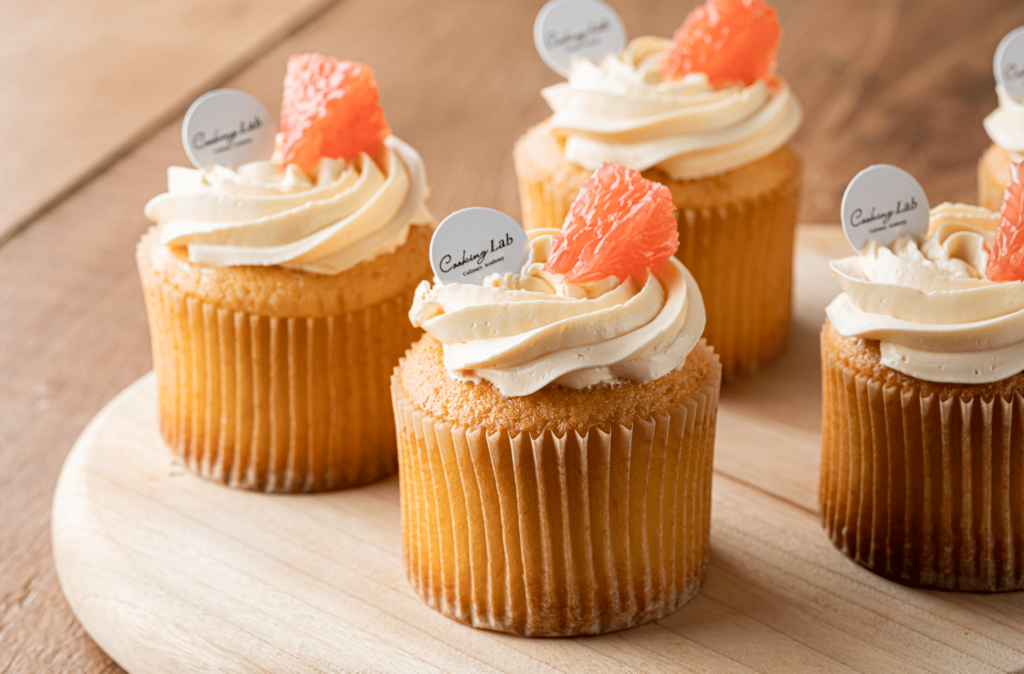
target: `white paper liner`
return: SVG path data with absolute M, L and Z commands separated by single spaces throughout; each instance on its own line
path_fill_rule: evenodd
M 703 344 L 713 365 L 704 385 L 683 403 L 658 416 L 606 429 L 596 427 L 560 436 L 550 431 L 535 436 L 468 428 L 428 415 L 410 400 L 401 384 L 400 363 L 392 379 L 399 448 L 404 558 L 410 583 L 426 603 L 446 616 L 477 627 L 526 636 L 566 636 L 601 633 L 630 627 L 663 617 L 685 604 L 699 590 L 707 560 L 710 518 L 713 445 L 721 369 L 713 352 Z
M 1002 591 L 1024 589 L 1024 400 L 1020 394 L 986 400 L 979 397 L 922 395 L 917 388 L 887 385 L 839 363 L 822 337 L 823 389 L 823 446 L 819 499 L 824 526 L 835 546 L 856 562 L 885 577 L 915 586 L 968 591 Z
M 164 439 L 190 470 L 204 477 L 234 487 L 271 492 L 311 492 L 343 488 L 377 480 L 398 470 L 389 382 L 393 366 L 421 332 L 410 325 L 406 314 L 412 302 L 413 288 L 360 310 L 322 318 L 275 318 L 221 308 L 144 277 L 158 387 L 160 426 Z

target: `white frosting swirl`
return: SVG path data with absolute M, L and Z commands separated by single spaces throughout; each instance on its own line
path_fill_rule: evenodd
M 671 258 L 649 274 L 620 281 L 613 276 L 593 283 L 566 283 L 562 276 L 543 271 L 558 229 L 538 229 L 528 232 L 532 250 L 520 274 L 490 275 L 479 285 L 423 281 L 417 290 L 409 318 L 443 343 L 444 365 L 453 378 L 474 381 L 487 380 L 506 396 L 522 396 L 535 392 L 552 382 L 573 389 L 627 382 L 643 383 L 657 379 L 681 366 L 703 332 L 705 317 L 703 301 L 694 279 L 678 260 Z
M 984 126 L 991 140 L 1010 154 L 1014 163 L 1021 163 L 1024 159 L 1024 104 L 1010 96 L 1001 85 L 997 85 L 996 90 L 999 103 L 999 107 L 985 118 Z
M 926 381 L 970 384 L 996 382 L 1024 370 L 1024 282 L 995 282 L 987 280 L 985 272 L 1000 215 L 981 208 L 947 203 L 932 209 L 930 235 L 919 245 L 909 237 L 901 237 L 888 248 L 871 241 L 863 254 L 832 261 L 830 266 L 843 291 L 826 309 L 829 321 L 842 336 L 880 340 L 881 363 L 895 370 Z
M 409 146 L 393 136 L 384 141 L 383 169 L 366 153 L 349 160 L 322 158 L 314 175 L 306 175 L 296 164 L 282 168 L 271 161 L 252 162 L 233 170 L 218 166 L 208 170 L 171 167 L 168 171 L 168 192 L 152 199 L 145 207 L 145 216 L 163 225 L 161 243 L 170 246 L 187 246 L 190 261 L 218 266 L 276 265 L 324 274 L 337 274 L 365 261 L 394 251 L 406 241 L 411 224 L 426 224 L 432 220 L 425 206 L 426 180 L 421 157 Z
M 659 69 L 660 59 L 673 43 L 663 38 L 643 37 L 633 40 L 621 56 L 609 55 L 598 66 L 583 58 L 574 60 L 568 82 L 544 88 L 541 93 L 554 112 L 548 123 L 552 132 L 565 138 L 565 159 L 587 169 L 596 169 L 605 160 L 640 171 L 657 166 L 677 180 L 699 178 L 724 173 L 767 156 L 785 144 L 797 130 L 802 120 L 801 108 L 785 83 L 776 79 L 772 85 L 762 80 L 745 87 L 736 84 L 715 90 L 702 73 L 692 73 L 679 80 L 664 81 Z

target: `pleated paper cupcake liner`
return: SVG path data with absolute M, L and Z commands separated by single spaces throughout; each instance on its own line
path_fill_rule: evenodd
M 831 352 L 823 337 L 823 446 L 819 500 L 825 529 L 835 546 L 856 562 L 885 577 L 914 586 L 966 591 L 1002 591 L 1024 589 L 1024 397 L 996 397 L 922 395 L 919 389 L 908 386 L 891 386 L 843 365 Z
M 548 431 L 536 435 L 470 428 L 430 416 L 410 400 L 401 384 L 400 365 L 392 381 L 399 445 L 404 554 L 408 580 L 426 603 L 446 616 L 477 627 L 525 636 L 566 636 L 601 633 L 627 628 L 663 617 L 684 605 L 699 590 L 707 562 L 714 435 L 721 368 L 708 348 L 713 367 L 704 386 L 664 414 L 605 429 L 593 428 L 561 435 Z
M 158 385 L 160 427 L 164 439 L 190 470 L 206 478 L 235 487 L 271 492 L 309 492 L 336 489 L 374 481 L 397 471 L 397 459 L 389 384 L 391 370 L 420 332 L 410 325 L 406 314 L 412 302 L 413 288 L 358 311 L 318 318 L 278 318 L 225 309 L 190 296 L 152 279 L 144 279 Z

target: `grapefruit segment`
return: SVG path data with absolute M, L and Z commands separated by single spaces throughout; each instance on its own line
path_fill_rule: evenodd
M 565 281 L 579 283 L 597 281 L 612 275 L 622 280 L 657 267 L 674 254 L 679 245 L 677 225 L 670 190 L 663 185 L 643 178 L 639 172 L 612 163 L 604 163 L 582 186 L 553 245 L 544 270 L 564 275 Z
M 988 279 L 994 281 L 1024 281 L 1024 216 L 1024 188 L 1021 183 L 1020 164 L 1012 164 L 1010 172 L 1010 179 L 1006 187 L 1001 208 L 1001 220 L 996 233 L 995 242 L 985 272 Z
M 371 153 L 391 132 L 379 102 L 378 88 L 371 68 L 360 63 L 340 61 L 314 53 L 292 56 L 288 61 L 281 109 L 282 157 L 285 164 L 294 163 L 307 172 L 315 168 L 322 157 L 348 160 L 362 152 Z
M 762 0 L 708 0 L 705 4 L 694 9 L 674 35 L 673 46 L 663 59 L 660 66 L 663 77 L 667 80 L 679 79 L 692 72 L 705 73 L 710 84 L 716 86 L 739 81 L 748 86 L 772 74 L 776 63 L 776 54 L 781 34 L 776 12 Z

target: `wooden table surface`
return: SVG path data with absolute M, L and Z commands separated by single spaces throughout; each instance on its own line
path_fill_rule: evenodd
M 541 0 L 162 0 L 135 4 L 120 0 L 53 0 L 48 3 L 0 2 L 0 127 L 7 131 L 0 173 L 0 672 L 120 672 L 86 636 L 61 595 L 51 560 L 49 514 L 55 480 L 68 449 L 91 417 L 117 392 L 151 368 L 148 332 L 133 256 L 134 244 L 147 226 L 141 207 L 164 189 L 166 166 L 187 164 L 180 142 L 181 117 L 191 102 L 205 90 L 226 86 L 248 91 L 277 111 L 287 56 L 312 50 L 373 65 L 394 132 L 418 148 L 427 162 L 432 209 L 438 217 L 470 204 L 519 213 L 510 149 L 519 133 L 548 114 L 538 90 L 559 80 L 536 56 L 530 30 Z M 835 222 L 843 187 L 856 172 L 870 163 L 896 163 L 916 175 L 934 203 L 975 199 L 974 163 L 988 142 L 980 122 L 996 104 L 990 63 L 999 38 L 1024 21 L 1024 0 L 775 0 L 785 34 L 779 58 L 781 71 L 805 107 L 806 120 L 793 142 L 806 164 L 802 221 Z M 743 463 L 716 465 L 718 471 L 801 508 L 813 508 L 814 484 L 772 473 L 768 453 Z M 611 0 L 630 34 L 671 34 L 694 4 L 694 0 Z

